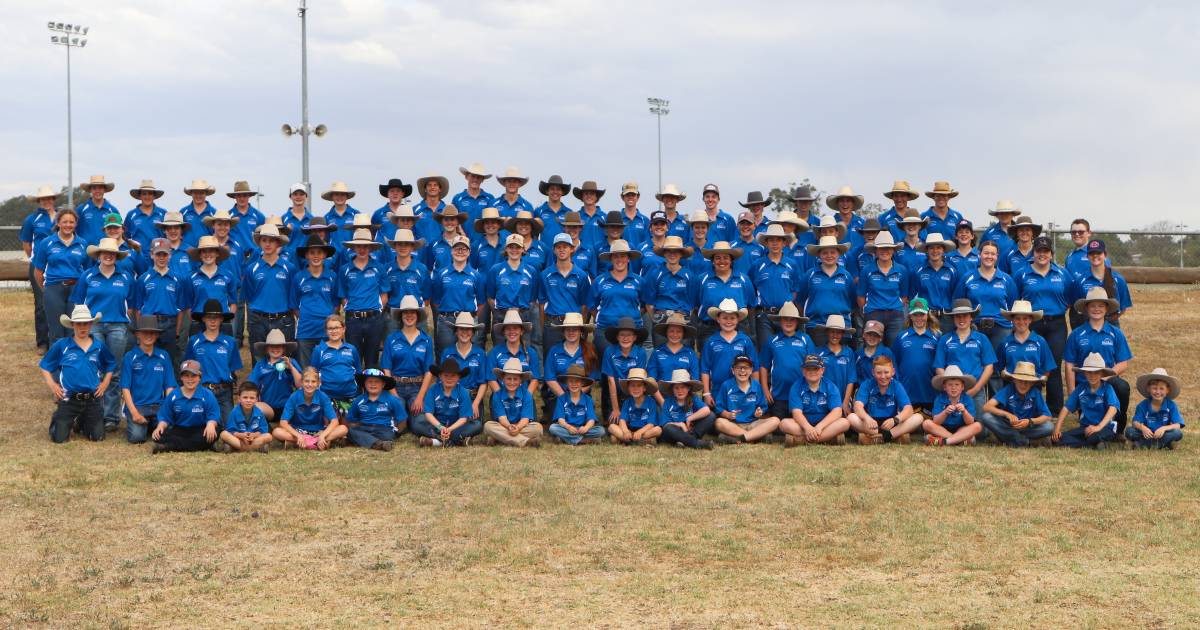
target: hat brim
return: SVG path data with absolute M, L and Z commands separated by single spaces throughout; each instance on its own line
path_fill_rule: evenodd
M 388 246 L 393 248 L 398 244 L 407 243 L 412 245 L 414 251 L 422 248 L 425 244 L 425 240 L 423 239 L 402 240 L 392 239 L 387 239 Z
M 1093 368 L 1082 366 L 1074 367 L 1074 371 L 1086 373 L 1091 372 L 1095 372 L 1099 373 L 1103 376 L 1111 376 L 1115 375 L 1115 371 L 1107 367 L 1101 367 Z
M 299 247 L 296 249 L 297 255 L 300 259 L 306 258 L 309 251 L 315 249 L 323 251 L 326 255 L 327 258 L 336 255 L 336 249 L 330 245 L 322 244 L 323 245 L 305 246 Z
M 846 334 L 852 334 L 857 330 L 852 327 L 830 327 L 824 324 L 814 324 L 814 330 L 820 330 L 824 331 L 833 330 L 838 330 L 842 331 Z
M 1040 309 L 1029 312 L 1017 312 L 1002 309 L 1001 312 L 1002 317 L 1011 321 L 1013 320 L 1015 316 L 1024 315 L 1031 317 L 1034 322 L 1042 319 L 1044 315 L 1044 311 Z
M 943 375 L 936 375 L 931 379 L 931 383 L 934 389 L 940 390 L 946 380 L 957 379 L 962 381 L 964 385 L 964 390 L 974 386 L 977 381 L 975 377 L 966 374 L 954 375 Z
M 1045 381 L 1047 377 L 1040 377 L 1036 375 L 1032 375 L 1012 373 L 1006 370 L 1002 370 L 1001 375 L 1003 379 L 1014 381 L 1023 381 L 1033 383 L 1041 383 Z
M 93 323 L 100 319 L 102 312 L 97 312 L 89 319 L 82 319 L 76 320 L 72 319 L 70 315 L 66 314 L 60 315 L 59 320 L 61 325 L 67 328 L 71 328 L 74 323 Z
M 742 202 L 738 202 L 738 205 L 745 209 L 749 209 L 753 206 L 758 205 L 766 206 L 770 205 L 771 201 L 764 199 L 765 200 Z
M 332 202 L 332 195 L 335 193 L 342 193 L 347 195 L 347 200 L 352 199 L 356 195 L 356 191 L 341 191 L 327 190 L 320 195 L 323 200 Z
M 1011 209 L 992 209 L 987 211 L 987 215 L 988 214 L 992 216 L 997 216 L 1001 214 L 1011 214 L 1015 216 L 1022 214 L 1022 210 L 1017 208 L 1013 208 Z
M 199 261 L 201 253 L 206 250 L 212 250 L 217 252 L 218 258 L 218 262 L 222 262 L 228 259 L 230 255 L 229 251 L 226 247 L 196 247 L 188 248 L 186 252 L 189 258 L 195 261 Z
M 94 185 L 103 185 L 106 192 L 112 192 L 115 188 L 115 183 L 111 182 L 88 182 L 84 183 L 80 186 L 84 191 L 90 190 L 90 187 Z
M 414 312 L 418 314 L 418 324 L 426 320 L 426 312 L 422 306 L 417 308 L 390 308 L 390 316 L 397 321 L 401 320 L 404 312 Z
M 603 335 L 609 343 L 614 345 L 618 343 L 617 336 L 622 330 L 628 330 L 635 333 L 636 339 L 634 345 L 639 345 L 643 343 L 648 336 L 646 330 L 642 327 L 626 327 L 612 326 L 604 329 Z
M 839 243 L 835 246 L 825 245 L 814 243 L 806 246 L 809 255 L 814 257 L 819 255 L 820 250 L 832 248 L 837 250 L 842 254 L 846 253 L 850 246 L 846 243 Z
M 683 328 L 685 338 L 690 337 L 694 337 L 697 333 L 697 329 L 690 324 L 675 322 L 661 322 L 653 326 L 653 330 L 656 335 L 665 337 L 670 326 L 677 326 Z
M 763 232 L 756 236 L 756 241 L 760 244 L 766 246 L 766 239 L 771 238 L 784 238 L 789 247 L 795 244 L 798 238 L 793 234 L 789 234 L 785 233 L 781 235 L 777 234 L 770 234 Z
M 682 257 L 686 258 L 692 256 L 695 251 L 692 247 L 684 245 L 677 247 L 671 247 L 663 245 L 652 248 L 653 253 L 661 257 L 668 251 L 677 251 L 681 253 Z
M 668 380 L 658 383 L 660 390 L 671 391 L 675 385 L 687 385 L 692 393 L 699 393 L 702 389 L 702 382 L 694 380 L 680 381 L 670 381 Z
M 497 181 L 502 184 L 507 181 L 512 180 L 520 182 L 520 186 L 523 186 L 528 183 L 529 179 L 528 177 L 515 176 L 511 175 L 505 175 L 496 177 Z
M 942 314 L 949 316 L 962 315 L 968 315 L 975 316 L 980 312 L 981 308 L 980 306 L 976 306 L 972 309 L 968 310 L 962 310 L 953 308 L 950 310 L 946 311 Z
M 1076 312 L 1085 316 L 1088 302 L 1104 302 L 1107 306 L 1107 314 L 1111 314 L 1115 312 L 1119 309 L 1119 304 L 1117 300 L 1111 298 L 1099 299 L 1089 299 L 1085 297 L 1075 301 L 1073 306 Z
M 551 323 L 547 325 L 552 328 L 561 329 L 578 328 L 585 332 L 592 332 L 595 328 L 595 324 L 585 323 L 574 323 L 566 324 L 568 323 L 558 324 Z
M 483 328 L 484 324 L 477 322 L 469 326 L 461 324 L 454 322 L 451 327 L 454 329 L 463 329 L 478 330 Z
M 646 378 L 626 379 L 620 379 L 620 385 L 623 391 L 628 395 L 628 385 L 635 382 L 644 383 L 646 390 L 645 395 L 651 395 L 657 393 L 659 390 L 657 382 L 653 378 L 647 377 Z
M 780 320 L 784 318 L 797 319 L 800 325 L 806 324 L 811 320 L 807 317 L 798 314 L 794 315 L 785 315 L 776 313 L 778 314 L 767 314 L 768 319 L 778 322 Z
M 429 182 L 435 181 L 439 183 L 441 190 L 439 195 L 439 199 L 446 197 L 449 192 L 449 183 L 447 178 L 443 176 L 421 177 L 416 181 L 416 189 L 423 198 L 426 193 L 426 187 Z
M 920 252 L 926 252 L 929 246 L 934 246 L 941 245 L 947 252 L 952 249 L 956 249 L 957 245 L 952 241 L 944 240 L 939 242 L 927 242 L 923 241 L 916 246 L 915 249 Z
M 511 322 L 507 323 L 503 322 L 493 325 L 493 337 L 499 339 L 503 339 L 504 328 L 508 326 L 518 326 L 522 327 L 525 333 L 531 333 L 533 326 L 532 322 L 525 322 L 523 321 L 519 323 Z
M 609 251 L 598 254 L 598 259 L 602 261 L 609 262 L 613 254 L 626 254 L 632 260 L 640 259 L 642 256 L 641 252 L 634 250 L 629 250 L 627 251 L 616 251 L 618 252 Z
M 343 241 L 343 245 L 347 247 L 360 246 L 367 246 L 373 249 L 377 249 L 383 246 L 383 244 L 377 241 L 346 240 L 348 241 Z
M 739 258 L 744 254 L 743 250 L 736 248 L 730 248 L 728 249 L 701 249 L 701 253 L 703 257 L 710 260 L 717 255 L 722 254 L 728 254 L 735 260 Z
M 224 312 L 220 313 L 200 311 L 191 313 L 191 320 L 198 322 L 203 322 L 204 317 L 210 315 L 221 315 L 223 322 L 231 322 L 234 318 L 235 314 L 231 312 Z
M 247 195 L 254 196 L 259 194 L 259 191 L 255 190 L 249 190 L 247 191 L 234 191 L 226 193 L 227 197 L 234 199 L 239 195 Z
M 102 249 L 96 245 L 89 245 L 86 249 L 87 255 L 92 258 L 97 259 L 101 253 L 112 253 L 120 260 L 125 258 L 129 255 L 129 251 Z
M 654 196 L 656 200 L 661 202 L 666 197 L 675 197 L 678 201 L 682 201 L 686 199 L 688 195 L 681 193 L 656 193 Z
M 918 199 L 920 197 L 920 193 L 910 190 L 906 191 L 902 190 L 893 190 L 883 193 L 884 198 L 894 199 L 896 195 L 902 195 L 907 196 L 910 201 Z
M 925 194 L 927 197 L 933 199 L 935 195 L 941 194 L 943 195 L 947 195 L 949 199 L 953 199 L 959 195 L 959 191 L 952 189 L 948 191 L 926 191 Z
M 572 190 L 572 186 L 568 183 L 540 181 L 538 187 L 539 191 L 543 196 L 548 196 L 548 191 L 550 185 L 559 186 L 564 194 Z
M 288 244 L 290 239 L 285 235 L 281 233 L 277 234 L 268 234 L 256 233 L 252 235 L 252 242 L 257 246 L 261 247 L 260 242 L 262 238 L 271 238 L 279 240 L 283 246 L 284 245 Z
M 535 235 L 539 234 L 543 231 L 544 225 L 542 221 L 536 217 L 519 218 L 517 217 L 511 217 L 504 220 L 503 229 L 516 234 L 516 223 L 519 221 L 526 221 L 531 223 L 532 225 L 531 233 Z
M 367 375 L 359 373 L 361 374 L 356 374 L 354 378 L 359 389 L 365 390 L 365 383 L 367 378 L 377 378 L 384 381 L 384 391 L 395 389 L 396 385 L 396 381 L 394 377 L 386 375 Z
M 492 177 L 493 175 L 489 173 L 478 173 L 473 171 L 466 167 L 459 167 L 458 170 L 463 176 L 470 175 L 474 175 L 482 178 L 486 180 Z
M 203 192 L 209 195 L 214 195 L 216 191 L 215 187 L 210 186 L 206 188 L 195 188 L 185 187 L 183 191 L 185 195 L 190 195 L 194 192 Z
M 1159 380 L 1167 383 L 1168 387 L 1167 399 L 1174 399 L 1179 395 L 1181 388 L 1178 379 L 1174 376 L 1150 373 L 1138 377 L 1136 381 L 1136 386 L 1137 390 L 1143 397 L 1147 399 L 1151 398 L 1148 387 L 1152 381 Z
M 410 184 L 407 184 L 396 186 L 386 184 L 378 185 L 379 194 L 386 199 L 391 188 L 400 188 L 403 197 L 407 197 L 411 195 L 414 187 Z
M 482 234 L 484 231 L 484 224 L 488 221 L 497 221 L 501 226 L 502 229 L 505 222 L 505 218 L 497 216 L 495 217 L 488 217 L 484 218 L 482 217 L 474 220 L 473 224 L 474 232 Z
M 717 320 L 719 315 L 723 313 L 733 313 L 729 311 L 722 311 L 718 306 L 708 307 L 707 311 L 706 311 L 710 319 Z M 748 315 L 748 309 L 742 308 L 736 312 L 739 322 L 745 319 Z
M 569 374 L 565 374 L 558 376 L 556 380 L 565 388 L 567 384 L 568 379 L 577 379 L 584 382 L 583 388 L 587 388 L 591 386 L 595 383 L 595 379 L 585 375 Z
M 210 227 L 219 220 L 228 221 L 232 227 L 240 222 L 240 218 L 235 216 L 231 216 L 227 218 L 220 218 L 210 215 L 202 218 L 202 222 L 206 227 Z
M 1039 224 L 1015 224 L 1009 226 L 1006 230 L 1010 238 L 1016 240 L 1018 230 L 1022 228 L 1030 228 L 1034 231 L 1032 237 L 1035 238 L 1043 232 L 1043 227 Z
M 520 376 L 523 381 L 528 381 L 532 375 L 530 371 L 514 372 L 508 372 L 501 368 L 492 368 L 493 375 L 498 379 L 502 379 L 504 376 L 509 375 Z
M 860 210 L 864 205 L 864 197 L 861 195 L 834 195 L 826 198 L 826 205 L 831 209 L 838 210 L 838 201 L 843 198 L 846 198 L 854 200 L 855 204 L 854 210 Z
M 445 371 L 439 364 L 435 364 L 429 368 L 429 372 L 435 376 L 441 376 Z M 455 373 L 461 378 L 467 376 L 470 372 L 470 366 L 460 366 L 459 370 Z
M 894 243 L 890 245 L 880 245 L 873 243 L 868 243 L 863 245 L 863 250 L 867 253 L 874 253 L 881 249 L 889 249 L 894 251 L 898 251 L 904 247 L 903 243 Z
M 288 341 L 282 344 L 271 344 L 265 341 L 253 343 L 253 353 L 259 355 L 265 355 L 267 348 L 272 345 L 283 346 L 285 355 L 294 353 L 298 347 L 298 343 L 294 341 Z
M 143 192 L 154 192 L 154 198 L 157 199 L 163 196 L 164 191 L 157 189 L 147 189 L 139 188 L 129 190 L 131 197 L 140 200 L 140 194 Z

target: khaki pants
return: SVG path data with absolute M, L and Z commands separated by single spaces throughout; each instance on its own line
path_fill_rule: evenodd
M 542 426 L 536 422 L 529 422 L 516 436 L 512 436 L 500 422 L 496 421 L 489 421 L 484 424 L 483 430 L 484 434 L 501 444 L 520 447 L 525 446 L 528 440 L 535 437 L 540 438 L 543 432 Z

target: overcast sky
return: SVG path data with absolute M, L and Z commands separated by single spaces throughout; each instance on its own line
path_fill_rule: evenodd
M 846 184 L 878 203 L 894 179 L 906 179 L 923 191 L 945 178 L 962 194 L 951 204 L 978 222 L 999 199 L 1010 198 L 1039 221 L 1063 222 L 1082 214 L 1101 227 L 1136 227 L 1164 217 L 1200 227 L 1200 213 L 1191 206 L 1200 159 L 1200 86 L 1194 64 L 1200 56 L 1200 8 L 1191 2 L 992 3 L 932 2 L 656 2 L 615 0 L 562 2 L 309 0 L 309 74 L 311 122 L 328 124 L 330 134 L 312 141 L 312 181 L 317 193 L 341 179 L 360 192 L 351 204 L 362 209 L 381 205 L 375 186 L 395 175 L 407 181 L 435 171 L 450 177 L 454 193 L 463 188 L 457 167 L 479 160 L 494 172 L 515 164 L 533 179 L 523 194 L 537 205 L 536 181 L 557 173 L 574 185 L 593 178 L 610 191 L 600 205 L 613 206 L 622 181 L 636 180 L 647 194 L 657 187 L 655 120 L 645 106 L 648 95 L 671 99 L 671 113 L 663 121 L 664 178 L 688 192 L 687 210 L 699 206 L 699 188 L 709 181 L 719 184 L 728 210 L 751 189 L 764 190 L 806 177 L 828 192 Z M 299 124 L 300 25 L 293 0 L 73 0 L 0 0 L 1 81 L 0 198 L 65 183 L 65 53 L 49 43 L 48 20 L 88 24 L 88 47 L 73 52 L 75 183 L 101 173 L 119 184 L 111 198 L 124 210 L 134 203 L 126 191 L 148 176 L 169 192 L 161 204 L 175 209 L 185 202 L 181 187 L 195 177 L 215 184 L 224 207 L 234 179 L 247 179 L 262 190 L 264 210 L 277 213 L 286 203 L 286 187 L 300 178 L 300 140 L 279 134 L 281 123 Z

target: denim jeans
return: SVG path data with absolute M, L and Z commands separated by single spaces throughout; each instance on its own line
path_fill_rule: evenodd
M 59 339 L 71 335 L 71 330 L 63 326 L 60 322 L 60 315 L 69 314 L 71 309 L 70 296 L 74 286 L 68 286 L 63 283 L 44 286 L 43 293 L 43 305 L 47 330 L 47 339 L 50 346 Z
M 128 408 L 125 409 L 126 427 L 126 431 L 127 441 L 131 444 L 140 444 L 145 442 L 153 431 L 157 424 L 157 417 L 158 405 L 147 405 L 137 408 L 146 420 L 146 424 L 139 424 L 133 421 Z
M 358 349 L 363 362 L 363 368 L 370 368 L 378 367 L 379 356 L 384 337 L 386 322 L 381 311 L 364 317 L 356 317 L 346 316 L 346 341 Z
M 43 289 L 35 280 L 34 267 L 31 262 L 28 269 L 28 276 L 34 300 L 34 324 L 36 345 L 40 347 L 44 347 L 48 348 L 49 344 L 48 329 L 43 298 Z
M 1085 435 L 1085 428 L 1081 426 L 1062 433 L 1058 446 L 1070 448 L 1079 448 L 1086 447 L 1095 448 L 1102 442 L 1107 442 L 1112 440 L 1117 434 L 1111 423 L 1102 430 L 1094 433 L 1090 436 Z
M 351 443 L 357 446 L 368 448 L 372 447 L 377 441 L 395 441 L 395 432 L 391 425 L 374 425 L 358 424 L 348 427 L 348 437 Z
M 883 324 L 884 328 L 883 343 L 886 347 L 890 348 L 901 331 L 902 333 L 905 316 L 903 310 L 880 310 L 868 312 L 864 314 L 865 321 L 875 320 Z
M 85 400 L 69 398 L 57 402 L 56 408 L 52 415 L 49 430 L 49 436 L 54 443 L 62 443 L 68 441 L 72 430 L 78 422 L 83 436 L 92 441 L 102 441 L 105 436 L 101 400 L 92 398 Z
M 317 339 L 301 339 L 297 341 L 297 360 L 302 369 L 308 367 L 310 363 L 313 350 L 323 340 Z
M 245 337 L 246 323 L 246 311 L 247 307 L 245 303 L 239 303 L 228 334 L 234 338 L 238 349 L 242 348 L 243 342 Z
M 1054 368 L 1048 375 L 1046 383 L 1046 394 L 1045 398 L 1052 415 L 1056 417 L 1064 404 L 1064 395 L 1061 364 L 1067 338 L 1066 321 L 1062 315 L 1057 317 L 1046 317 L 1032 324 L 1031 330 L 1042 336 L 1046 340 L 1054 360 Z
M 980 416 L 979 421 L 1005 445 L 1019 447 L 1029 446 L 1029 442 L 1051 436 L 1054 426 L 1053 420 L 1037 424 L 1031 424 L 1024 429 L 1020 430 L 1013 428 L 1007 419 L 997 417 L 991 414 Z
M 1147 439 L 1143 436 L 1141 431 L 1131 425 L 1126 429 L 1125 434 L 1126 439 L 1132 443 L 1135 448 L 1160 449 L 1168 448 L 1173 443 L 1182 439 L 1184 433 L 1179 429 L 1173 429 L 1166 431 L 1161 438 L 1155 438 Z
M 542 329 L 542 338 L 543 350 L 547 350 L 564 341 L 561 328 L 555 327 L 562 323 L 562 316 L 555 316 L 546 314 L 545 319 L 545 323 Z
M 295 340 L 296 321 L 294 317 L 289 314 L 279 318 L 270 318 L 262 313 L 251 310 L 247 316 L 247 322 L 249 341 L 252 351 L 253 361 L 257 362 L 265 358 L 265 353 L 257 353 L 253 352 L 253 343 L 264 342 L 270 330 L 277 329 L 282 331 L 286 340 Z M 350 341 L 349 336 L 350 321 L 355 321 L 347 319 L 347 341 Z M 366 357 L 361 346 L 356 346 L 362 355 Z
M 395 391 L 397 396 L 403 404 L 405 410 L 410 413 L 411 404 L 417 399 L 417 395 L 421 387 L 420 383 L 402 384 L 398 383 Z M 403 433 L 403 431 L 398 431 L 398 433 Z
M 989 413 L 982 411 L 984 406 L 989 399 L 989 389 L 986 384 L 972 397 L 976 411 L 976 419 L 982 424 L 982 430 L 976 437 L 976 441 L 981 443 L 985 441 L 988 435 L 990 425 L 986 420 L 995 420 L 995 416 Z
M 769 342 L 774 336 L 780 332 L 778 324 L 770 318 L 770 310 L 765 308 L 760 308 L 756 314 L 755 335 L 754 339 L 757 348 L 761 348 L 765 344 Z
M 570 432 L 564 427 L 556 422 L 549 427 L 548 431 L 550 434 L 566 444 L 575 445 L 579 444 L 582 439 L 597 439 L 602 438 L 605 434 L 605 430 L 597 425 L 592 426 L 585 434 L 574 434 Z
M 172 369 L 177 371 L 181 362 L 181 354 L 177 340 L 176 326 L 177 324 L 177 316 L 154 316 L 157 326 L 163 331 L 159 333 L 155 346 L 165 351 L 168 355 L 171 361 Z
M 713 430 L 716 418 L 715 414 L 709 413 L 708 415 L 693 422 L 691 430 L 686 430 L 674 424 L 667 424 L 663 426 L 662 440 L 666 443 L 677 443 L 690 448 L 699 448 L 701 442 L 707 434 Z
M 233 406 L 233 387 L 228 384 L 224 386 L 210 387 L 206 386 L 213 394 L 218 404 L 220 412 L 220 418 L 218 422 L 219 428 L 223 428 L 226 420 Z
M 105 424 L 110 425 L 119 424 L 123 402 L 121 391 L 120 376 L 129 336 L 128 323 L 120 322 L 99 322 L 93 326 L 93 337 L 98 339 L 107 347 L 114 357 L 115 361 L 113 375 L 108 388 L 103 396 L 103 416 Z
M 479 435 L 482 431 L 482 422 L 478 419 L 468 421 L 458 428 L 451 432 L 451 445 L 463 445 L 463 439 Z M 410 429 L 414 435 L 434 439 L 440 439 L 440 433 L 423 415 L 411 418 L 409 423 Z

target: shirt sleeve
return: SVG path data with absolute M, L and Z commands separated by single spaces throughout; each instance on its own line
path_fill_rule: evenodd
M 1076 341 L 1078 334 L 1084 329 L 1081 327 L 1071 331 L 1067 338 L 1063 352 L 1063 362 L 1075 365 L 1079 365 L 1079 359 Z
M 726 411 L 734 411 L 731 407 L 728 398 L 729 384 L 735 381 L 733 379 L 729 379 L 720 389 L 716 394 L 714 401 L 717 413 L 720 413 Z
M 388 394 L 389 398 L 388 403 L 394 418 L 397 422 L 408 421 L 408 414 L 402 400 L 395 396 Z M 472 408 L 468 397 L 464 408 L 469 412 Z
M 206 389 L 198 389 L 197 391 L 203 392 L 204 396 L 205 417 L 206 422 L 220 422 L 220 411 L 219 406 L 215 397 L 211 392 Z
M 174 405 L 172 404 L 175 394 L 173 393 L 165 399 L 156 416 L 157 421 L 166 423 L 169 426 L 174 424 Z
M 521 417 L 529 419 L 531 421 L 535 421 L 536 417 L 534 408 L 533 399 L 527 388 L 519 388 L 518 390 L 521 394 L 522 403 L 521 410 Z
M 590 395 L 585 392 L 580 400 L 584 403 L 585 415 L 585 423 L 588 421 L 596 422 L 597 420 L 594 403 Z
M 1117 333 L 1116 338 L 1115 352 L 1114 354 L 1116 362 L 1127 361 L 1133 358 L 1131 350 L 1123 331 L 1116 329 Z
M 1063 406 L 1070 412 L 1079 412 L 1079 393 L 1081 387 L 1087 387 L 1086 382 L 1084 382 L 1074 390 L 1071 392 Z
M 906 390 L 899 380 L 894 378 L 891 386 L 896 388 L 895 393 L 897 408 L 897 413 L 906 406 L 911 405 L 911 400 Z M 966 399 L 968 397 L 964 396 L 962 398 Z
M 1105 392 L 1104 394 L 1106 405 L 1119 408 L 1120 404 L 1115 392 L 1115 390 L 1112 386 L 1105 383 L 1106 387 L 1104 388 Z
M 938 340 L 932 365 L 932 368 L 936 369 L 940 368 L 944 369 L 946 366 L 946 344 L 944 343 L 945 335 L 952 334 L 948 332 L 944 334 L 942 338 Z
M 1186 425 L 1177 404 L 1173 400 L 1166 402 L 1170 407 L 1169 423 L 1174 424 L 1178 424 L 1182 427 Z
M 936 415 L 943 412 L 948 403 L 948 398 L 943 394 L 939 394 L 935 399 L 932 410 L 932 414 Z M 959 398 L 964 401 L 969 399 L 969 397 L 964 395 Z

